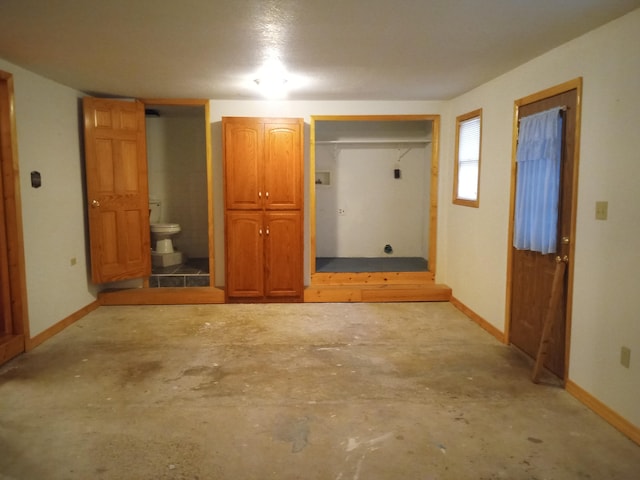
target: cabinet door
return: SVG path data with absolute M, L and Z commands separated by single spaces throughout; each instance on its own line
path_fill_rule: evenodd
M 265 295 L 269 297 L 302 297 L 303 283 L 303 251 L 302 216 L 300 212 L 265 212 L 265 276 L 266 280 Z
M 263 241 L 264 235 L 262 214 L 257 212 L 228 211 L 226 215 L 226 291 L 228 297 L 262 297 L 264 293 L 264 259 Z
M 261 202 L 263 191 L 263 169 L 262 165 L 264 138 L 264 125 L 251 119 L 223 118 L 225 201 L 225 209 L 258 209 L 262 207 Z
M 302 120 L 291 120 L 290 122 L 280 121 L 266 122 L 265 127 L 264 164 L 265 208 L 272 210 L 297 210 L 302 208 L 303 198 L 303 182 L 302 178 L 303 166 L 302 133 Z

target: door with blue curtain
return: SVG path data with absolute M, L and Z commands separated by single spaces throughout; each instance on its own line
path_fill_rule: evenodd
M 562 116 L 559 177 L 559 191 L 557 203 L 557 228 L 554 228 L 555 246 L 542 252 L 533 247 L 514 246 L 515 240 L 512 244 L 510 324 L 509 339 L 511 343 L 532 357 L 536 357 L 545 319 L 549 309 L 552 285 L 558 261 L 570 261 L 571 244 L 574 240 L 571 236 L 574 168 L 576 141 L 578 93 L 576 88 L 556 95 L 519 106 L 518 113 L 520 122 L 524 118 L 559 107 L 563 107 L 557 114 Z M 553 327 L 545 367 L 561 379 L 566 378 L 567 301 L 568 275 L 563 274 L 561 300 L 553 313 Z M 516 176 L 523 171 L 522 166 L 517 166 Z M 518 216 L 517 205 L 514 216 Z

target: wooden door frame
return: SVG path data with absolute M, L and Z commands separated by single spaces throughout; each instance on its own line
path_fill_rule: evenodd
M 210 287 L 204 287 L 148 288 L 148 279 L 145 279 L 145 288 L 137 288 L 103 292 L 98 295 L 103 305 L 140 305 L 189 304 L 201 304 L 224 303 L 224 291 L 215 287 L 214 208 L 213 173 L 211 139 L 210 100 L 204 99 L 141 98 L 140 101 L 147 107 L 155 105 L 166 106 L 203 106 L 205 115 L 205 144 L 208 212 L 208 245 L 210 280 Z
M 25 265 L 21 200 L 14 98 L 13 76 L 9 73 L 0 70 L 0 175 L 2 179 L 0 187 L 0 216 L 2 222 L 0 247 L 7 263 L 7 268 L 2 276 L 2 311 L 4 318 L 8 318 L 8 333 L 3 334 L 4 328 L 0 332 L 0 364 L 29 349 L 29 332 Z
M 203 106 L 205 117 L 205 146 L 207 186 L 207 194 L 208 210 L 207 214 L 208 224 L 208 247 L 210 279 L 210 286 L 215 285 L 214 278 L 215 271 L 214 244 L 214 221 L 213 198 L 214 194 L 213 189 L 212 159 L 211 136 L 210 113 L 210 104 L 209 100 L 203 99 L 169 99 L 164 98 L 160 99 L 139 99 L 146 107 L 152 105 L 175 106 Z
M 311 285 L 316 285 L 360 283 L 375 284 L 402 283 L 431 283 L 435 280 L 436 263 L 438 188 L 438 172 L 440 115 L 426 114 L 417 114 L 413 115 L 357 115 L 311 116 L 310 133 L 309 189 L 310 207 L 309 211 L 310 225 L 310 245 L 309 254 Z M 430 223 L 428 253 L 429 251 L 428 271 L 424 272 L 340 273 L 316 273 L 316 191 L 315 178 L 316 168 L 315 149 L 316 145 L 315 134 L 315 121 L 432 121 L 432 127 L 430 181 L 429 218 Z
M 566 383 L 568 378 L 571 337 L 571 326 L 573 295 L 575 245 L 576 241 L 575 233 L 576 228 L 580 143 L 582 92 L 582 76 L 569 81 L 519 99 L 514 102 L 514 109 L 512 135 L 512 154 L 511 177 L 507 257 L 506 303 L 505 308 L 504 338 L 510 343 L 511 314 L 513 261 L 512 244 L 514 225 L 516 178 L 516 157 L 519 128 L 519 111 L 520 107 L 573 90 L 577 92 L 576 112 L 575 145 L 573 159 L 572 200 L 570 227 L 569 259 L 566 272 L 567 276 L 567 286 L 565 312 L 566 327 L 565 325 L 564 374 L 563 378 Z

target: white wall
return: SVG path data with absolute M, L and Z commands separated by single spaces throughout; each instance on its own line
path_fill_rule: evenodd
M 431 149 L 422 145 L 409 148 L 403 145 L 369 145 L 365 146 L 324 144 L 316 147 L 316 171 L 322 170 L 331 172 L 331 186 L 316 186 L 316 256 L 321 257 L 385 257 L 384 248 L 387 243 L 393 247 L 393 256 L 427 258 L 428 229 L 424 229 L 429 219 L 429 202 L 425 200 L 425 191 L 430 189 L 430 171 Z M 393 173 L 395 168 L 401 169 L 401 178 L 395 179 Z M 344 214 L 338 214 L 338 209 L 344 210 Z
M 224 225 L 222 171 L 221 122 L 222 116 L 279 117 L 292 117 L 303 118 L 305 122 L 305 144 L 304 148 L 305 160 L 305 255 L 304 259 L 305 285 L 310 282 L 309 257 L 309 126 L 311 116 L 322 115 L 373 115 L 440 114 L 445 103 L 424 101 L 406 102 L 371 101 L 231 101 L 211 100 L 210 107 L 214 185 L 215 258 L 215 284 L 219 286 L 224 285 Z
M 208 258 L 207 182 L 206 171 L 206 154 L 204 120 L 204 111 L 202 116 L 174 116 L 146 117 L 148 170 L 149 174 L 149 197 L 161 200 L 161 222 L 170 223 L 177 223 L 181 225 L 181 232 L 175 239 L 175 247 L 191 258 Z
M 30 333 L 32 337 L 94 301 L 97 290 L 88 282 L 89 270 L 87 232 L 85 217 L 83 158 L 81 150 L 80 92 L 55 83 L 0 59 L 0 69 L 13 74 L 20 182 Z M 42 176 L 42 187 L 31 188 L 30 171 L 39 171 Z M 71 258 L 76 258 L 76 265 L 71 265 Z
M 443 147 L 441 151 L 440 228 L 445 237 L 439 244 L 439 279 L 451 286 L 456 297 L 500 330 L 504 329 L 508 239 L 507 234 L 511 159 L 513 106 L 515 100 L 578 77 L 583 77 L 582 129 L 581 133 L 574 293 L 569 378 L 634 424 L 640 427 L 640 319 L 636 302 L 640 283 L 640 151 L 637 147 L 637 114 L 640 109 L 640 57 L 636 48 L 640 43 L 640 9 L 556 49 L 450 102 L 449 110 L 443 118 Z M 451 198 L 455 116 L 483 107 L 483 128 L 480 209 L 451 205 Z M 595 221 L 594 207 L 597 200 L 609 201 L 609 221 Z M 620 349 L 623 345 L 631 348 L 631 366 L 628 370 L 619 364 Z

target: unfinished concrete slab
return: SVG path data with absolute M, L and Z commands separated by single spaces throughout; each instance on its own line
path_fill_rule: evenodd
M 0 479 L 322 479 L 345 480 L 386 479 L 625 479 L 636 479 L 640 470 L 640 448 L 559 387 L 530 383 L 531 362 L 513 349 L 500 343 L 447 303 L 404 303 L 400 304 L 328 304 L 101 307 L 38 348 L 0 367 Z

